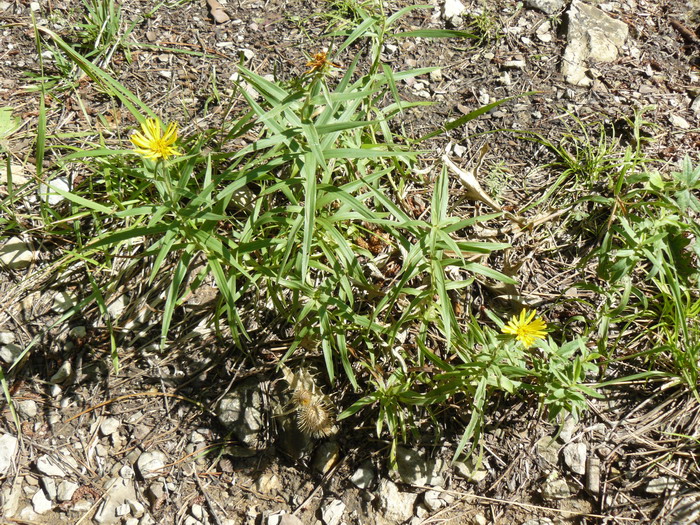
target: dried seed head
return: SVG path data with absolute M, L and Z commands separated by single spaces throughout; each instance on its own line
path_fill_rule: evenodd
M 291 409 L 296 412 L 297 423 L 299 428 L 303 433 L 316 438 L 325 437 L 335 432 L 333 411 L 330 400 L 317 386 L 313 377 L 309 371 L 303 367 L 293 371 L 284 365 L 280 365 L 282 372 L 291 392 L 291 398 L 289 404 Z
M 303 433 L 316 438 L 325 437 L 329 435 L 333 432 L 333 418 L 328 408 L 327 403 L 323 396 L 318 395 L 304 389 L 297 389 L 292 396 L 292 404 L 295 405 L 297 414 L 297 421 L 299 428 Z

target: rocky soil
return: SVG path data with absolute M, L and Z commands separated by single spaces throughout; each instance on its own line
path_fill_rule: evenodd
M 153 341 L 148 292 L 137 288 L 115 295 L 109 314 L 120 329 L 118 373 L 111 364 L 109 335 L 94 306 L 65 322 L 60 316 L 75 304 L 76 284 L 53 279 L 53 238 L 40 245 L 18 230 L 0 247 L 0 357 L 21 426 L 19 433 L 7 402 L 0 405 L 0 523 L 182 524 L 189 525 L 260 524 L 419 524 L 696 523 L 700 518 L 700 482 L 694 452 L 673 436 L 697 435 L 698 402 L 676 391 L 660 392 L 649 384 L 594 402 L 580 423 L 569 419 L 559 428 L 539 419 L 534 405 L 525 401 L 499 403 L 488 416 L 483 457 L 450 464 L 460 427 L 436 441 L 430 433 L 398 450 L 398 470 L 387 469 L 387 440 L 375 436 L 371 418 L 344 421 L 325 437 L 311 439 L 299 431 L 287 407 L 291 387 L 275 364 L 286 348 L 283 340 L 260 343 L 253 363 L 199 320 L 215 293 L 206 283 L 187 306 L 186 320 L 194 329 L 181 335 L 164 354 Z M 576 0 L 476 1 L 440 0 L 433 10 L 415 11 L 401 22 L 407 27 L 461 28 L 480 33 L 482 40 L 401 40 L 386 46 L 384 58 L 397 70 L 436 65 L 441 70 L 401 85 L 405 98 L 437 102 L 405 117 L 406 132 L 417 136 L 482 105 L 529 91 L 535 94 L 511 101 L 432 144 L 437 158 L 447 149 L 456 163 L 466 166 L 487 145 L 483 185 L 497 198 L 518 203 L 523 197 L 503 184 L 503 177 L 538 179 L 537 168 L 552 160 L 550 151 L 507 133 L 478 135 L 496 129 L 533 130 L 553 140 L 572 130 L 598 133 L 597 122 L 625 134 L 625 122 L 643 109 L 651 142 L 647 154 L 667 163 L 698 154 L 700 111 L 700 43 L 698 6 L 674 0 Z M 331 41 L 321 37 L 330 22 L 319 14 L 333 10 L 350 17 L 343 3 L 231 0 L 214 14 L 205 2 L 171 2 L 144 18 L 144 2 L 123 1 L 125 24 L 132 23 L 130 58 L 118 49 L 105 67 L 160 114 L 181 122 L 185 134 L 222 121 L 239 60 L 260 74 L 289 79 L 305 70 L 308 56 Z M 33 2 L 0 0 L 0 103 L 22 118 L 22 129 L 5 144 L 15 186 L 32 181 L 39 100 L 36 83 L 57 81 L 64 72 L 50 49 L 43 52 L 46 70 L 41 80 L 31 17 L 61 33 L 80 21 L 81 3 L 67 0 Z M 99 129 L 115 147 L 126 147 L 127 132 L 136 122 L 88 81 L 79 80 L 68 89 L 48 90 L 48 134 L 69 143 L 71 133 Z M 530 265 L 521 292 L 545 299 L 562 292 L 568 269 L 542 257 Z M 22 205 L 30 209 L 39 197 L 61 207 L 61 199 L 33 187 Z M 7 174 L 0 170 L 0 198 L 7 194 Z M 39 344 L 22 354 L 37 334 Z M 47 152 L 46 167 L 51 168 L 53 151 Z M 70 189 L 75 178 L 60 182 Z

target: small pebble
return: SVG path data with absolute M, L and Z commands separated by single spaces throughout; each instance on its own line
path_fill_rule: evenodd
M 12 270 L 17 270 L 25 268 L 31 265 L 36 256 L 33 250 L 31 243 L 23 241 L 20 237 L 10 237 L 0 248 L 0 262 L 5 266 Z
M 51 510 L 52 506 L 52 502 L 47 498 L 43 490 L 37 490 L 32 499 L 32 507 L 34 511 L 38 514 L 44 514 Z
M 38 410 L 37 404 L 34 400 L 28 399 L 29 400 L 24 400 L 17 403 L 17 407 L 19 414 L 25 418 L 33 418 L 37 416 Z
M 72 365 L 70 361 L 65 361 L 55 374 L 54 373 L 50 379 L 50 382 L 55 385 L 62 383 L 71 375 L 72 369 Z
M 199 520 L 202 520 L 204 516 L 204 511 L 202 506 L 198 504 L 193 504 L 191 508 L 191 513 L 193 517 Z
M 163 475 L 159 471 L 166 465 L 166 455 L 159 451 L 149 451 L 141 454 L 137 461 L 137 467 L 141 475 L 145 479 L 151 479 Z
M 69 501 L 72 499 L 74 493 L 78 489 L 79 485 L 73 482 L 64 480 L 59 483 L 57 490 L 57 499 L 62 502 Z
M 54 500 L 57 496 L 57 489 L 55 481 L 52 477 L 45 476 L 41 478 L 41 484 L 46 494 L 50 500 Z
M 100 426 L 100 432 L 105 436 L 109 436 L 115 433 L 118 429 L 120 425 L 120 421 L 115 418 L 110 417 L 104 420 Z
M 45 475 L 49 476 L 64 477 L 65 473 L 58 463 L 47 455 L 43 455 L 37 459 L 36 465 L 39 472 Z

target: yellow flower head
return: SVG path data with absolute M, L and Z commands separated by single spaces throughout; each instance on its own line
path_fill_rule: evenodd
M 526 349 L 532 347 L 536 339 L 544 339 L 546 336 L 546 324 L 541 318 L 535 318 L 536 311 L 529 312 L 524 308 L 518 316 L 513 316 L 509 322 L 502 329 L 502 333 L 515 335 L 516 339 L 521 342 Z
M 329 61 L 327 57 L 327 53 L 322 51 L 323 52 L 316 53 L 310 61 L 305 64 L 311 68 L 306 72 L 306 74 L 322 72 L 323 73 L 327 72 L 331 67 L 340 67 L 340 66 Z
M 141 132 L 136 132 L 129 138 L 135 147 L 134 151 L 143 156 L 154 161 L 180 155 L 183 154 L 173 145 L 177 140 L 177 124 L 172 122 L 167 127 L 164 134 L 160 123 L 155 119 L 147 119 L 141 126 Z

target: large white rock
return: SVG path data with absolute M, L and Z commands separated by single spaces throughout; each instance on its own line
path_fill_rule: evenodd
M 570 443 L 564 447 L 563 452 L 564 462 L 574 473 L 582 475 L 586 473 L 587 444 L 583 443 Z
M 525 4 L 529 7 L 539 10 L 547 14 L 551 15 L 555 13 L 563 8 L 567 0 L 525 0 Z
M 0 476 L 4 476 L 8 471 L 18 447 L 18 441 L 16 437 L 10 434 L 5 434 L 0 437 Z
M 8 239 L 0 248 L 0 263 L 12 270 L 17 270 L 29 267 L 35 259 L 35 253 L 30 242 L 25 242 L 20 238 L 15 236 Z
M 41 515 L 51 510 L 52 504 L 45 494 L 43 490 L 39 489 L 32 498 L 32 505 L 34 512 Z
M 71 500 L 75 491 L 79 488 L 78 484 L 70 481 L 62 480 L 59 484 L 57 488 L 57 499 L 63 502 Z
M 38 187 L 39 197 L 40 199 L 50 205 L 55 205 L 64 200 L 64 197 L 55 190 L 58 189 L 68 193 L 71 190 L 69 182 L 66 178 L 59 177 L 52 180 L 47 184 L 41 182 Z
M 160 471 L 165 465 L 167 461 L 166 455 L 157 450 L 155 451 L 148 451 L 141 454 L 137 461 L 137 467 L 141 475 L 145 479 L 151 479 L 163 475 Z
M 321 518 L 324 525 L 338 525 L 341 520 L 346 507 L 346 506 L 340 499 L 334 499 L 322 507 L 321 512 Z
M 404 483 L 420 486 L 429 485 L 443 487 L 445 482 L 443 475 L 446 466 L 441 459 L 427 459 L 420 453 L 414 450 L 401 446 L 397 448 L 396 456 L 399 475 Z
M 48 476 L 65 477 L 65 472 L 59 465 L 57 461 L 47 455 L 43 455 L 37 459 L 36 465 L 39 472 Z
M 461 16 L 466 10 L 466 8 L 460 0 L 445 0 L 443 7 L 443 16 L 445 20 L 452 20 L 453 18 Z
M 118 478 L 111 478 L 105 485 L 106 495 L 103 503 L 94 516 L 93 521 L 100 525 L 115 525 L 121 522 L 121 512 L 130 512 L 129 502 L 137 499 L 135 489 L 132 481 L 117 477 Z
M 620 49 L 626 41 L 629 31 L 627 24 L 611 17 L 601 10 L 586 4 L 578 0 L 573 0 L 567 14 L 568 18 L 567 45 L 563 57 L 561 71 L 567 82 L 579 86 L 590 86 L 594 79 L 587 75 L 588 67 L 586 61 L 611 62 L 617 59 Z
M 0 358 L 6 363 L 11 365 L 16 361 L 23 352 L 23 348 L 15 344 L 7 344 L 7 345 L 0 347 Z
M 395 523 L 401 523 L 413 517 L 414 505 L 417 495 L 410 493 L 402 493 L 393 482 L 387 479 L 381 479 L 378 490 L 378 501 L 380 510 L 387 521 Z

